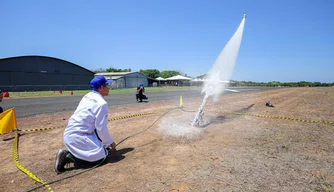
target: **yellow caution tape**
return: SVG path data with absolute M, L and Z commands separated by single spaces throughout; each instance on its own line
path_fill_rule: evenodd
M 51 127 L 49 128 L 37 128 L 33 129 L 17 130 L 13 130 L 12 132 L 16 131 L 16 134 L 13 145 L 13 159 L 17 167 L 23 172 L 31 178 L 40 183 L 44 185 L 50 191 L 52 191 L 51 187 L 45 182 L 41 179 L 39 178 L 29 170 L 22 165 L 21 165 L 19 161 L 18 146 L 18 132 L 34 132 L 38 131 L 51 130 L 57 128 L 62 128 L 60 127 Z M 266 115 L 254 114 L 239 112 L 233 112 L 214 110 L 206 110 L 209 112 L 223 113 L 226 114 L 238 115 L 253 116 L 267 118 L 272 118 L 279 119 L 296 121 L 300 122 L 317 123 L 323 123 L 327 124 L 334 125 L 334 122 L 327 122 L 320 120 L 305 120 L 294 118 L 285 117 L 277 116 L 270 116 Z M 163 112 L 168 110 L 170 109 L 164 109 L 160 110 L 155 110 L 157 111 L 143 113 L 124 116 L 116 117 L 109 119 L 109 121 L 113 121 L 125 119 L 142 116 L 154 114 L 161 112 Z
M 167 109 L 163 109 L 159 110 L 155 110 L 157 111 L 143 113 L 130 115 L 125 116 L 115 117 L 107 120 L 109 121 L 113 121 L 125 119 L 132 118 L 136 117 L 149 115 L 158 113 L 163 112 L 169 110 Z M 28 129 L 18 130 L 20 132 L 32 132 L 43 131 L 50 130 L 58 128 L 65 128 L 62 126 L 58 126 L 56 127 L 40 128 Z M 12 130 L 11 132 L 15 132 L 17 130 Z
M 62 128 L 62 126 L 58 126 L 58 127 L 41 128 L 27 129 L 22 129 L 24 130 L 19 129 L 15 129 L 9 132 L 9 133 L 18 131 L 19 132 L 32 132 L 41 131 L 50 130 L 58 128 Z M 6 132 L 5 134 L 7 134 Z
M 61 128 L 59 125 L 58 127 L 42 128 L 28 129 L 20 130 L 16 129 L 10 132 L 16 132 L 16 136 L 15 136 L 13 145 L 12 150 L 13 160 L 18 168 L 28 176 L 34 180 L 44 185 L 48 190 L 48 191 L 52 192 L 50 185 L 49 185 L 41 179 L 28 169 L 23 166 L 19 161 L 18 146 L 18 142 L 19 132 L 33 132 L 40 131 L 51 130 L 57 128 Z M 117 117 L 110 119 L 112 121 L 130 118 L 141 116 L 143 116 L 157 113 L 162 112 L 167 110 L 155 110 L 157 111 L 130 115 L 126 116 Z
M 13 144 L 12 149 L 13 160 L 18 168 L 19 169 L 31 178 L 36 181 L 44 185 L 48 190 L 48 191 L 52 192 L 52 190 L 50 186 L 45 182 L 41 179 L 39 178 L 32 172 L 28 169 L 23 166 L 19 161 L 18 146 L 18 140 L 19 134 L 17 131 L 16 133 Z
M 136 117 L 149 115 L 158 113 L 163 112 L 169 110 L 167 109 L 163 110 L 155 110 L 157 111 L 143 113 L 130 115 L 118 117 L 113 118 L 109 119 L 109 121 L 113 121 L 125 119 Z
M 287 117 L 276 116 L 262 115 L 258 114 L 254 114 L 239 112 L 231 112 L 215 110 L 207 110 L 208 112 L 212 112 L 228 114 L 242 115 L 249 116 L 253 116 L 265 118 L 272 118 L 277 119 L 288 120 L 300 122 L 313 123 L 321 123 L 330 125 L 334 125 L 334 122 L 331 122 L 319 120 L 307 120 L 295 118 Z
M 257 114 L 253 114 L 241 112 L 232 112 L 216 110 L 207 110 L 208 112 L 212 112 L 228 114 L 236 115 L 253 116 L 265 118 L 271 118 L 278 119 L 295 121 L 299 122 L 314 123 L 323 123 L 325 124 L 334 125 L 334 122 L 328 122 L 320 120 L 306 120 L 295 118 L 288 117 L 274 116 L 263 115 Z M 169 110 L 170 109 L 162 109 L 158 110 L 151 112 L 142 113 L 129 115 L 111 118 L 112 119 L 108 119 L 108 121 L 114 121 L 126 119 L 143 116 L 154 114 L 162 112 Z M 32 132 L 41 131 L 50 130 L 58 128 L 63 128 L 63 126 L 57 126 L 59 127 L 40 128 L 31 129 L 17 130 L 20 132 Z M 11 131 L 14 132 L 15 130 Z
M 60 127 L 56 127 L 44 128 L 40 128 L 30 129 L 18 130 L 21 132 L 32 132 L 41 131 L 50 130 L 58 128 L 63 128 L 59 126 Z

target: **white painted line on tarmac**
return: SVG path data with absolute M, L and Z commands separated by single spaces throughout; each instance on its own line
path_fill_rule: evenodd
M 228 91 L 235 92 L 239 92 L 241 91 L 229 89 L 225 89 Z

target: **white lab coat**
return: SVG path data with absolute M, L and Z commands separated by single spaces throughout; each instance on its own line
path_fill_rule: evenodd
M 108 146 L 114 142 L 114 141 L 110 134 L 107 126 L 108 122 L 108 105 L 101 94 L 98 92 L 94 91 L 89 93 L 88 93 L 83 97 L 74 113 L 70 118 L 67 126 L 64 133 L 64 142 L 66 147 L 69 152 L 77 158 L 87 161 L 92 162 L 97 161 L 107 156 L 108 152 L 105 148 L 105 146 Z M 99 137 L 101 140 L 100 142 Z

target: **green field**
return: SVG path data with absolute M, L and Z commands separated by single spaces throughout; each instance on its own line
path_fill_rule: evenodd
M 8 98 L 23 98 L 40 97 L 61 96 L 69 96 L 71 95 L 71 91 L 63 91 L 61 95 L 59 91 L 39 91 L 37 92 L 10 92 L 10 97 Z M 146 93 L 147 92 L 157 92 L 172 91 L 193 90 L 197 90 L 200 88 L 198 87 L 177 87 L 171 86 L 169 87 L 149 87 L 145 88 Z M 110 94 L 124 94 L 131 93 L 135 94 L 136 92 L 136 88 L 125 88 L 123 89 L 114 89 L 110 90 Z M 72 95 L 83 95 L 91 91 L 92 90 L 74 90 Z

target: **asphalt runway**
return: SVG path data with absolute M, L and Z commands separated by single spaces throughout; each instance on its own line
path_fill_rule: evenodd
M 4 99 L 0 104 L 4 110 L 15 107 L 16 111 L 17 117 L 26 117 L 33 116 L 41 114 L 50 114 L 62 112 L 74 111 L 76 108 L 82 97 L 82 95 L 78 96 L 72 96 L 45 97 L 33 98 Z M 145 94 L 148 98 L 147 102 L 154 102 L 174 100 L 177 106 L 179 103 L 179 99 L 181 95 L 184 101 L 191 98 L 203 98 L 200 90 L 191 90 L 187 91 L 181 91 L 159 92 L 149 92 Z M 109 107 L 115 106 L 130 105 L 144 105 L 146 102 L 138 103 L 135 98 L 135 93 L 131 94 L 113 94 L 111 89 L 110 95 L 104 98 L 108 103 Z M 264 88 L 256 87 L 248 88 L 230 88 L 225 91 L 224 94 L 237 94 L 241 92 L 258 91 L 271 88 Z

